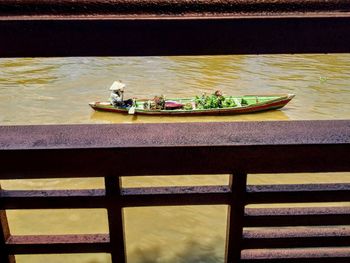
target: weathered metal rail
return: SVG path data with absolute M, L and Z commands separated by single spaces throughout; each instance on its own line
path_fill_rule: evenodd
M 350 31 L 348 26 L 350 22 L 350 5 L 348 1 L 318 1 L 314 0 L 304 1 L 293 0 L 285 1 L 245 1 L 241 0 L 231 1 L 88 1 L 0 1 L 0 57 L 55 56 L 132 56 L 177 55 L 259 54 L 298 53 L 337 53 L 348 52 L 348 43 L 350 43 Z
M 299 13 L 342 12 L 350 11 L 350 3 L 346 0 L 334 0 L 330 1 L 314 0 L 286 0 L 282 1 L 270 0 L 196 0 L 192 1 L 184 0 L 174 0 L 170 1 L 164 0 L 86 0 L 73 1 L 69 0 L 54 1 L 50 0 L 2 0 L 0 4 L 0 14 L 12 16 L 15 15 L 30 15 L 34 16 L 43 15 L 65 15 L 114 14 L 123 15 L 159 15 L 164 16 L 179 15 L 216 16 L 220 15 L 245 14 L 258 14 L 291 13 L 301 12 Z
M 122 209 L 126 207 L 224 204 L 229 206 L 227 232 L 227 262 L 286 262 L 296 262 L 296 257 L 301 262 L 332 262 L 346 262 L 350 260 L 350 248 L 347 248 L 350 238 L 350 207 L 268 208 L 245 208 L 247 204 L 330 202 L 350 202 L 350 188 L 349 184 L 246 186 L 247 173 L 333 172 L 350 171 L 350 121 L 302 121 L 300 122 L 215 123 L 113 125 L 1 126 L 0 153 L 1 166 L 0 179 L 30 178 L 105 177 L 105 189 L 77 190 L 21 191 L 1 190 L 0 195 L 0 209 L 18 209 L 107 208 L 110 234 L 31 236 L 14 236 L 9 233 L 5 217 L 2 218 L 4 235 L 1 243 L 3 259 L 9 255 L 45 253 L 70 253 L 103 252 L 111 254 L 113 262 L 126 262 L 125 251 Z M 122 188 L 119 182 L 120 176 L 147 175 L 197 174 L 231 173 L 231 184 L 224 186 L 127 188 Z M 295 248 L 292 256 L 286 256 L 286 249 Z M 336 247 L 325 252 L 320 252 L 319 247 Z M 13 256 L 3 262 L 15 262 Z M 279 227 L 273 231 L 267 227 Z M 291 227 L 287 229 L 279 228 L 285 226 Z

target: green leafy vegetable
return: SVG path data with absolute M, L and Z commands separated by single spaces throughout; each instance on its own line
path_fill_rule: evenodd
M 208 95 L 203 94 L 201 97 L 197 96 L 196 95 L 195 100 L 196 108 L 199 109 L 205 109 L 222 108 L 226 108 L 233 107 L 237 106 L 233 99 L 228 97 L 224 97 L 221 93 L 216 92 L 215 94 L 207 96 Z

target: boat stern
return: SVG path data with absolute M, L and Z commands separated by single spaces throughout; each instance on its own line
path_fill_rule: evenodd
M 90 102 L 88 103 L 91 108 L 95 109 L 96 105 L 96 102 Z

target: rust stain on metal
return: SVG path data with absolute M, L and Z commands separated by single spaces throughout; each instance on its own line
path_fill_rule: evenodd
M 109 14 L 122 15 L 176 15 L 180 16 L 189 15 L 215 15 L 250 14 L 258 13 L 268 15 L 269 13 L 304 12 L 341 12 L 350 11 L 350 3 L 346 0 L 323 1 L 319 0 L 284 0 L 221 0 L 175 0 L 171 1 L 161 0 L 141 0 L 137 1 L 131 0 L 105 0 L 101 1 L 91 0 L 81 0 L 77 1 L 65 0 L 60 1 L 44 0 L 35 1 L 33 0 L 5 0 L 0 2 L 0 15 L 77 15 Z
M 0 150 L 49 149 L 108 148 L 131 148 L 140 147 L 144 148 L 153 147 L 188 147 L 192 146 L 199 147 L 232 146 L 275 145 L 311 145 L 350 144 L 350 121 L 342 121 L 308 121 L 252 122 L 180 123 L 148 124 L 78 125 L 47 125 L 25 126 L 0 126 Z
M 70 244 L 95 243 L 93 244 L 102 243 L 109 243 L 109 234 L 84 234 L 79 235 L 75 234 L 76 235 L 28 235 L 22 236 L 16 235 L 12 236 L 8 239 L 6 243 L 14 245 L 15 244 Z

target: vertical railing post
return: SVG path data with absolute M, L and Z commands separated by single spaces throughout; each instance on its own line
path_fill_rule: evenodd
M 126 263 L 125 243 L 123 221 L 123 215 L 121 201 L 121 185 L 119 176 L 110 175 L 105 177 L 105 186 L 107 202 L 108 220 L 109 228 L 110 244 L 110 248 L 112 260 L 112 263 Z
M 236 263 L 240 262 L 242 242 L 243 240 L 243 224 L 244 216 L 245 200 L 247 177 L 247 173 L 236 173 L 230 176 L 230 181 L 231 195 L 230 204 L 228 208 L 226 247 L 226 263 Z
M 9 255 L 7 250 L 6 247 L 6 242 L 7 240 L 10 236 L 10 231 L 8 222 L 6 212 L 5 210 L 1 210 L 2 206 L 0 206 L 0 262 L 9 263 L 15 263 L 15 258 L 13 255 Z M 0 205 L 1 203 L 1 193 L 2 189 L 0 184 Z
M 15 257 L 12 256 L 10 257 L 6 248 L 6 241 L 10 235 L 8 225 L 6 213 L 4 210 L 0 210 L 0 262 L 9 263 L 14 263 L 14 261 L 10 259 Z

